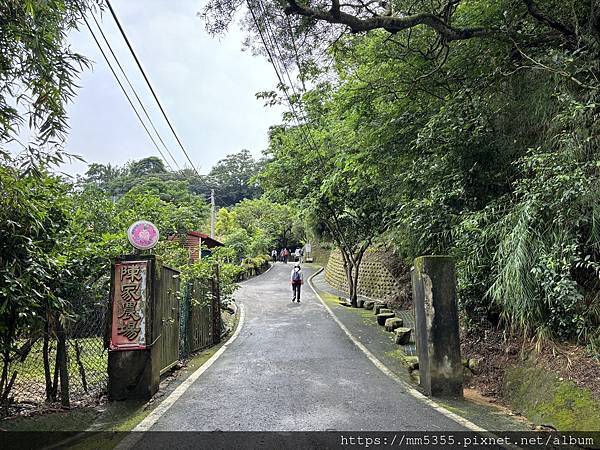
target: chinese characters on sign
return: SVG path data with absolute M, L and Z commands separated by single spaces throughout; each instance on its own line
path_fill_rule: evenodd
M 145 322 L 144 311 L 147 294 L 146 290 L 148 270 L 148 261 L 129 261 L 115 263 L 114 292 L 112 318 L 112 329 L 110 345 L 110 350 L 141 349 L 145 348 Z

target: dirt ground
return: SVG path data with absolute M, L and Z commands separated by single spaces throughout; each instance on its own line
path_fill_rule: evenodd
M 464 358 L 473 358 L 479 360 L 477 374 L 468 381 L 467 387 L 478 390 L 482 395 L 501 401 L 501 388 L 506 369 L 522 360 L 527 359 L 534 361 L 536 366 L 555 373 L 559 377 L 572 381 L 579 387 L 589 389 L 594 397 L 600 400 L 600 362 L 590 357 L 583 347 L 571 344 L 565 345 L 547 344 L 536 347 L 536 343 L 518 336 L 508 336 L 501 330 L 487 330 L 483 333 L 467 332 L 461 333 L 461 350 Z

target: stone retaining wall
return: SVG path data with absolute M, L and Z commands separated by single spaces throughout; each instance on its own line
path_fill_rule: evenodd
M 392 253 L 384 250 L 370 250 L 365 254 L 359 271 L 358 290 L 359 295 L 390 301 L 400 306 L 407 306 L 410 302 L 410 282 L 408 269 L 395 258 Z M 342 254 L 336 249 L 331 252 L 325 271 L 325 279 L 334 288 L 348 292 L 348 287 Z

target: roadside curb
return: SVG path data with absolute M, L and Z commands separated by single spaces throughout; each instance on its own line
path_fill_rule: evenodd
M 234 334 L 221 346 L 217 352 L 186 379 L 166 398 L 143 420 L 134 428 L 130 431 L 138 433 L 131 433 L 118 444 L 115 449 L 123 450 L 133 448 L 136 444 L 143 436 L 143 432 L 149 431 L 152 426 L 162 417 L 191 386 L 225 351 L 236 339 L 239 335 L 244 324 L 245 316 L 245 309 L 243 303 L 240 307 L 240 318 Z
M 367 357 L 378 369 L 400 385 L 412 396 L 426 404 L 441 414 L 453 420 L 459 424 L 472 431 L 483 432 L 488 431 L 466 419 L 450 411 L 426 396 L 411 386 L 399 377 L 385 365 L 369 350 L 358 340 L 354 337 L 348 329 L 325 302 L 319 293 L 315 288 L 313 284 L 313 278 L 320 274 L 324 269 L 322 268 L 309 277 L 308 282 L 309 285 L 321 303 L 337 324 L 344 332 L 348 337 Z
M 247 279 L 236 283 L 236 284 L 240 285 L 244 284 L 266 274 L 267 273 L 274 267 L 274 264 L 273 263 L 269 263 L 269 268 L 265 271 L 257 275 L 251 277 Z

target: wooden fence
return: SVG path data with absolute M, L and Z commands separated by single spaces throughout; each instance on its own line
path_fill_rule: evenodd
M 160 276 L 157 282 L 157 306 L 161 319 L 161 334 L 160 338 L 161 354 L 161 374 L 165 373 L 182 359 L 187 357 L 192 353 L 220 342 L 221 332 L 220 299 L 219 273 L 217 268 L 210 280 L 196 280 L 180 287 L 179 272 L 173 269 L 163 266 L 160 271 Z
M 180 313 L 179 300 L 178 296 L 180 288 L 179 272 L 164 265 L 160 270 L 156 293 L 158 297 L 157 307 L 161 318 L 161 328 L 160 343 L 161 351 L 160 355 L 161 365 L 161 375 L 179 362 L 179 333 Z

